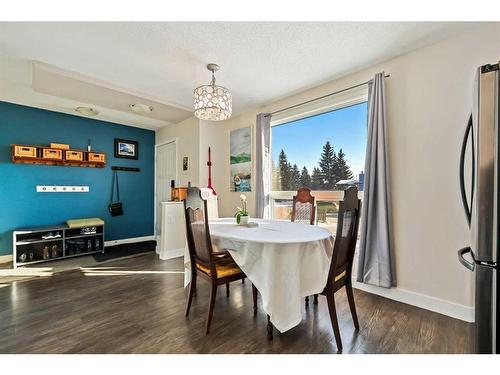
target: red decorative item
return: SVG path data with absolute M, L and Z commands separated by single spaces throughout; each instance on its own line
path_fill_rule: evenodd
M 211 172 L 212 168 L 211 155 L 211 149 L 209 146 L 208 151 L 208 159 L 207 163 L 208 169 L 208 185 L 207 187 L 213 191 L 211 192 L 215 195 L 217 195 L 216 191 L 215 190 L 212 185 Z

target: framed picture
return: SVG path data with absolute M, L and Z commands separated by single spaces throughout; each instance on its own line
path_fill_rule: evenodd
M 137 160 L 138 158 L 139 147 L 138 142 L 129 140 L 119 139 L 114 138 L 114 155 L 116 158 L 120 158 L 133 159 Z
M 252 167 L 251 152 L 251 127 L 247 127 L 231 131 L 230 136 L 230 191 L 237 192 L 251 192 L 251 171 Z
M 189 170 L 189 158 L 187 156 L 183 157 L 183 159 L 182 168 L 184 172 Z

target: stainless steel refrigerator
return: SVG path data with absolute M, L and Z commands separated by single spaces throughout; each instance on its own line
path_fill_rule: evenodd
M 462 145 L 460 160 L 460 188 L 467 221 L 470 228 L 470 245 L 458 251 L 460 263 L 475 273 L 475 350 L 478 353 L 500 353 L 500 324 L 498 320 L 500 297 L 498 270 L 499 250 L 499 181 L 500 174 L 499 161 L 500 134 L 499 129 L 499 63 L 480 66 L 475 75 L 472 113 L 467 124 Z

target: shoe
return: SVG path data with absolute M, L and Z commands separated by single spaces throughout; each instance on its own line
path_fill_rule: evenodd
M 58 249 L 58 245 L 53 245 L 51 250 L 52 256 L 52 258 L 57 258 L 59 256 Z
M 67 246 L 66 250 L 67 254 L 72 255 L 74 254 L 74 244 L 71 242 L 67 242 L 66 245 Z
M 95 227 L 89 228 L 91 227 L 89 227 L 81 229 L 80 234 L 83 235 L 89 235 L 96 234 L 96 229 Z
M 42 239 L 45 240 L 49 239 L 53 239 L 54 237 L 52 233 L 53 232 L 48 232 L 50 233 L 47 233 L 43 235 L 42 234 Z
M 61 238 L 61 234 L 59 232 L 55 232 L 57 233 L 52 237 L 55 238 Z
M 46 260 L 50 258 L 49 247 L 47 246 L 45 246 L 42 251 L 42 257 L 45 261 Z

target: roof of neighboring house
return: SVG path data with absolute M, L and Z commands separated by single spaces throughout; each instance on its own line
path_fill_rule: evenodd
M 341 180 L 336 183 L 336 185 L 350 185 L 359 183 L 360 182 L 356 179 L 347 179 L 345 180 Z

